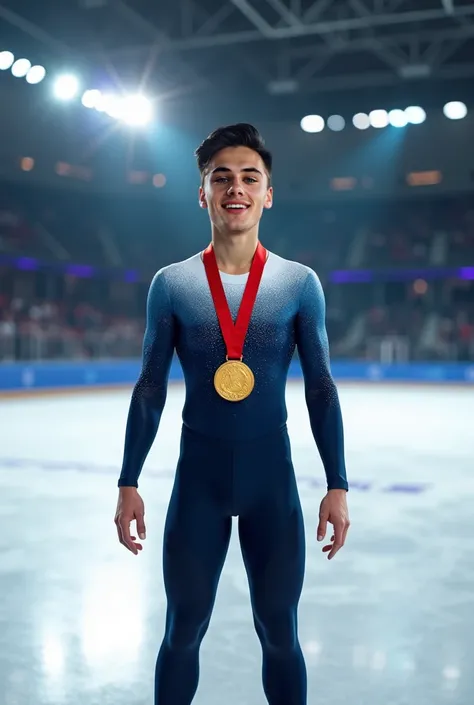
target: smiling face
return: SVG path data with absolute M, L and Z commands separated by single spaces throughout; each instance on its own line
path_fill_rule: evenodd
M 220 232 L 231 234 L 244 234 L 257 227 L 264 209 L 272 207 L 273 190 L 269 183 L 269 178 L 263 160 L 257 152 L 247 147 L 238 146 L 225 148 L 216 153 L 210 162 L 203 177 L 203 183 L 199 190 L 199 200 L 201 207 L 208 209 L 210 219 L 214 227 Z

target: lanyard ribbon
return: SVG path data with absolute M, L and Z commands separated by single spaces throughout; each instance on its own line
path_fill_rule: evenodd
M 258 241 L 236 320 L 234 325 L 219 272 L 214 250 L 211 242 L 203 254 L 203 261 L 218 320 L 227 350 L 227 359 L 242 359 L 244 343 L 266 260 L 267 251 Z

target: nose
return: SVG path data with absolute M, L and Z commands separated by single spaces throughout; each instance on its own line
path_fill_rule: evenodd
M 229 187 L 227 191 L 228 195 L 236 195 L 243 196 L 244 192 L 242 184 L 238 181 L 236 179 Z

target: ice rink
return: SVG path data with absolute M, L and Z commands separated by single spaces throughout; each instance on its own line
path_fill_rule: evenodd
M 307 573 L 300 608 L 300 636 L 308 665 L 308 705 L 473 705 L 474 677 L 472 654 L 474 622 L 474 388 L 339 385 L 345 424 L 351 526 L 346 545 L 330 563 L 316 540 L 319 504 L 325 492 L 324 474 L 309 427 L 302 387 L 294 382 L 288 388 L 289 428 L 307 530 Z M 140 491 L 145 501 L 148 536 L 142 554 L 135 557 L 119 544 L 113 522 L 130 390 L 0 399 L 0 705 L 151 705 L 155 660 L 163 632 L 165 608 L 161 563 L 162 531 L 177 458 L 183 390 L 176 385 L 170 389 L 160 430 L 141 477 Z M 215 611 L 201 650 L 201 678 L 195 705 L 263 705 L 260 647 L 253 629 L 246 578 L 235 531 L 219 586 Z

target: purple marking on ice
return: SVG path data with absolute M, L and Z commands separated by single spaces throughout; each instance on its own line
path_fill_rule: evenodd
M 97 473 L 104 474 L 119 474 L 119 468 L 111 465 L 88 463 L 87 461 L 47 460 L 12 458 L 0 458 L 0 468 L 25 467 L 31 466 L 48 471 L 77 471 L 92 474 Z M 349 485 L 349 491 L 371 491 L 412 494 L 418 494 L 428 490 L 432 485 L 425 483 L 399 483 L 384 486 L 373 482 L 361 480 L 350 480 Z M 320 489 L 326 487 L 326 480 L 310 475 L 297 475 L 297 483 Z M 176 473 L 173 469 L 146 468 L 144 472 L 149 476 L 164 478 L 173 478 Z

